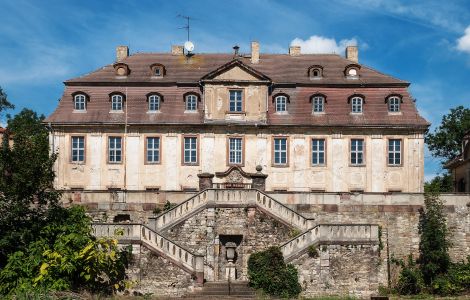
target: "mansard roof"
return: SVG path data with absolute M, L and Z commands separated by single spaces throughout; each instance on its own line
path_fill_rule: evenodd
M 284 83 L 310 85 L 372 85 L 409 86 L 408 82 L 384 74 L 361 64 L 360 77 L 352 81 L 344 76 L 344 70 L 352 62 L 336 54 L 304 54 L 297 56 L 291 56 L 287 54 L 261 54 L 259 63 L 253 65 L 247 55 L 234 58 L 233 54 L 196 54 L 189 58 L 182 55 L 173 55 L 169 53 L 137 53 L 122 60 L 131 70 L 130 74 L 124 78 L 116 76 L 113 64 L 109 64 L 89 74 L 65 81 L 65 85 L 79 85 L 95 83 L 138 84 L 149 84 L 156 85 L 180 83 L 197 83 L 204 77 L 232 64 L 239 64 L 251 72 L 270 79 L 274 83 Z M 165 66 L 166 73 L 164 77 L 156 79 L 149 75 L 149 66 L 156 63 Z M 323 67 L 322 79 L 312 81 L 306 72 L 310 65 L 318 65 Z

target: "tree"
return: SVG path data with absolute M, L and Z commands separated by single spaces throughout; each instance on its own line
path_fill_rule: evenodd
M 426 193 L 441 193 L 452 192 L 453 190 L 453 186 L 452 177 L 449 173 L 444 173 L 444 174 L 436 176 L 431 180 L 427 182 L 425 182 L 424 187 L 425 194 Z
M 8 101 L 7 96 L 7 94 L 3 91 L 1 87 L 0 88 L 0 113 L 1 113 L 7 109 L 13 109 L 14 107 L 14 105 Z
M 439 193 L 426 193 L 424 202 L 425 206 L 420 212 L 420 218 L 418 227 L 420 236 L 419 251 L 420 255 L 417 261 L 419 265 L 423 278 L 425 284 L 429 286 L 438 275 L 446 274 L 451 264 L 450 258 L 448 251 L 450 244 L 448 237 L 449 232 L 447 228 L 443 202 L 439 197 Z
M 427 144 L 429 149 L 433 156 L 438 157 L 446 161 L 452 159 L 461 152 L 461 142 L 466 131 L 470 130 L 470 109 L 466 108 L 463 106 L 459 106 L 450 110 L 449 114 L 443 116 L 441 123 L 434 132 L 428 132 L 425 137 L 425 141 Z

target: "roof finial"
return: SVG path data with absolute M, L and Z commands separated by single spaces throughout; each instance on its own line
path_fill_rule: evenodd
M 233 47 L 234 51 L 234 57 L 238 57 L 239 55 L 239 48 L 241 48 L 237 45 L 236 45 Z

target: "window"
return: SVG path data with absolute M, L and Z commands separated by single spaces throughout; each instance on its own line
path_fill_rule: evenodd
M 352 113 L 362 113 L 363 111 L 363 99 L 360 97 L 353 97 L 351 100 L 352 109 Z
M 120 163 L 122 160 L 122 138 L 120 137 L 109 137 L 108 142 L 108 161 L 111 163 Z
M 149 111 L 159 111 L 160 109 L 160 96 L 156 95 L 151 95 L 148 97 L 149 107 Z
M 242 91 L 240 90 L 230 90 L 229 95 L 230 93 L 229 100 L 229 111 L 232 112 L 242 112 Z
M 197 96 L 195 95 L 187 95 L 186 98 L 186 111 L 196 111 L 197 109 Z
M 155 70 L 154 72 L 155 76 L 159 77 L 162 76 L 162 69 L 161 67 L 157 67 L 153 70 Z
M 274 149 L 274 165 L 287 165 L 287 138 L 274 138 L 273 143 Z
M 319 65 L 311 65 L 308 70 L 308 74 L 311 80 L 312 79 L 320 79 L 322 76 L 323 67 Z
M 147 163 L 160 163 L 160 137 L 147 137 L 146 140 L 146 159 Z
M 313 112 L 315 113 L 319 113 L 324 112 L 324 104 L 325 100 L 323 96 L 313 96 L 312 98 L 312 102 Z
M 312 165 L 324 165 L 325 163 L 325 140 L 323 139 L 312 139 L 312 145 L 311 143 L 312 149 Z
M 388 165 L 395 165 L 393 166 L 401 165 L 401 140 L 399 139 L 390 139 L 388 142 Z
M 239 165 L 243 164 L 243 139 L 241 138 L 229 138 L 229 147 L 228 151 L 229 157 L 229 164 L 232 165 Z
M 184 164 L 197 164 L 197 137 L 184 137 L 183 150 L 183 158 Z
M 318 69 L 314 69 L 312 73 L 312 77 L 319 77 L 320 75 L 320 71 Z
M 351 156 L 350 161 L 352 165 L 363 165 L 364 163 L 364 140 L 360 139 L 353 139 L 352 138 L 350 148 L 351 146 L 350 152 Z
M 122 108 L 123 96 L 121 95 L 112 95 L 111 99 L 112 105 L 111 110 L 116 111 L 122 111 L 123 106 Z
M 275 99 L 275 106 L 276 112 L 286 112 L 287 110 L 287 97 L 285 96 L 277 96 Z
M 85 160 L 85 146 L 84 148 L 85 138 L 82 136 L 73 136 L 71 139 L 72 143 L 71 152 L 71 161 L 74 162 L 79 163 L 83 163 Z
M 85 95 L 81 94 L 78 94 L 74 96 L 74 109 L 77 110 L 86 110 L 86 99 Z
M 158 63 L 153 63 L 155 64 L 150 65 L 151 74 L 152 78 L 162 78 L 165 74 L 165 67 L 162 65 Z
M 388 98 L 388 104 L 389 112 L 399 112 L 400 110 L 400 105 L 401 99 L 397 96 L 392 96 Z
M 357 76 L 358 73 L 356 69 L 352 68 L 350 69 L 349 69 L 347 73 L 348 75 L 349 76 L 353 76 L 351 77 Z

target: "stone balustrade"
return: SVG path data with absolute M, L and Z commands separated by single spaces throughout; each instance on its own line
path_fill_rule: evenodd
M 198 284 L 203 282 L 203 270 L 204 256 L 195 254 L 161 235 L 145 225 L 134 223 L 127 224 L 123 223 L 95 223 L 92 225 L 93 233 L 96 237 L 109 237 L 116 238 L 120 243 L 139 242 L 148 248 L 171 260 L 176 264 L 187 271 L 196 275 Z
M 379 244 L 379 230 L 378 225 L 370 224 L 320 224 L 306 231 L 280 246 L 282 253 L 287 263 L 305 250 L 311 245 L 324 244 L 345 244 L 349 245 L 354 244 Z

